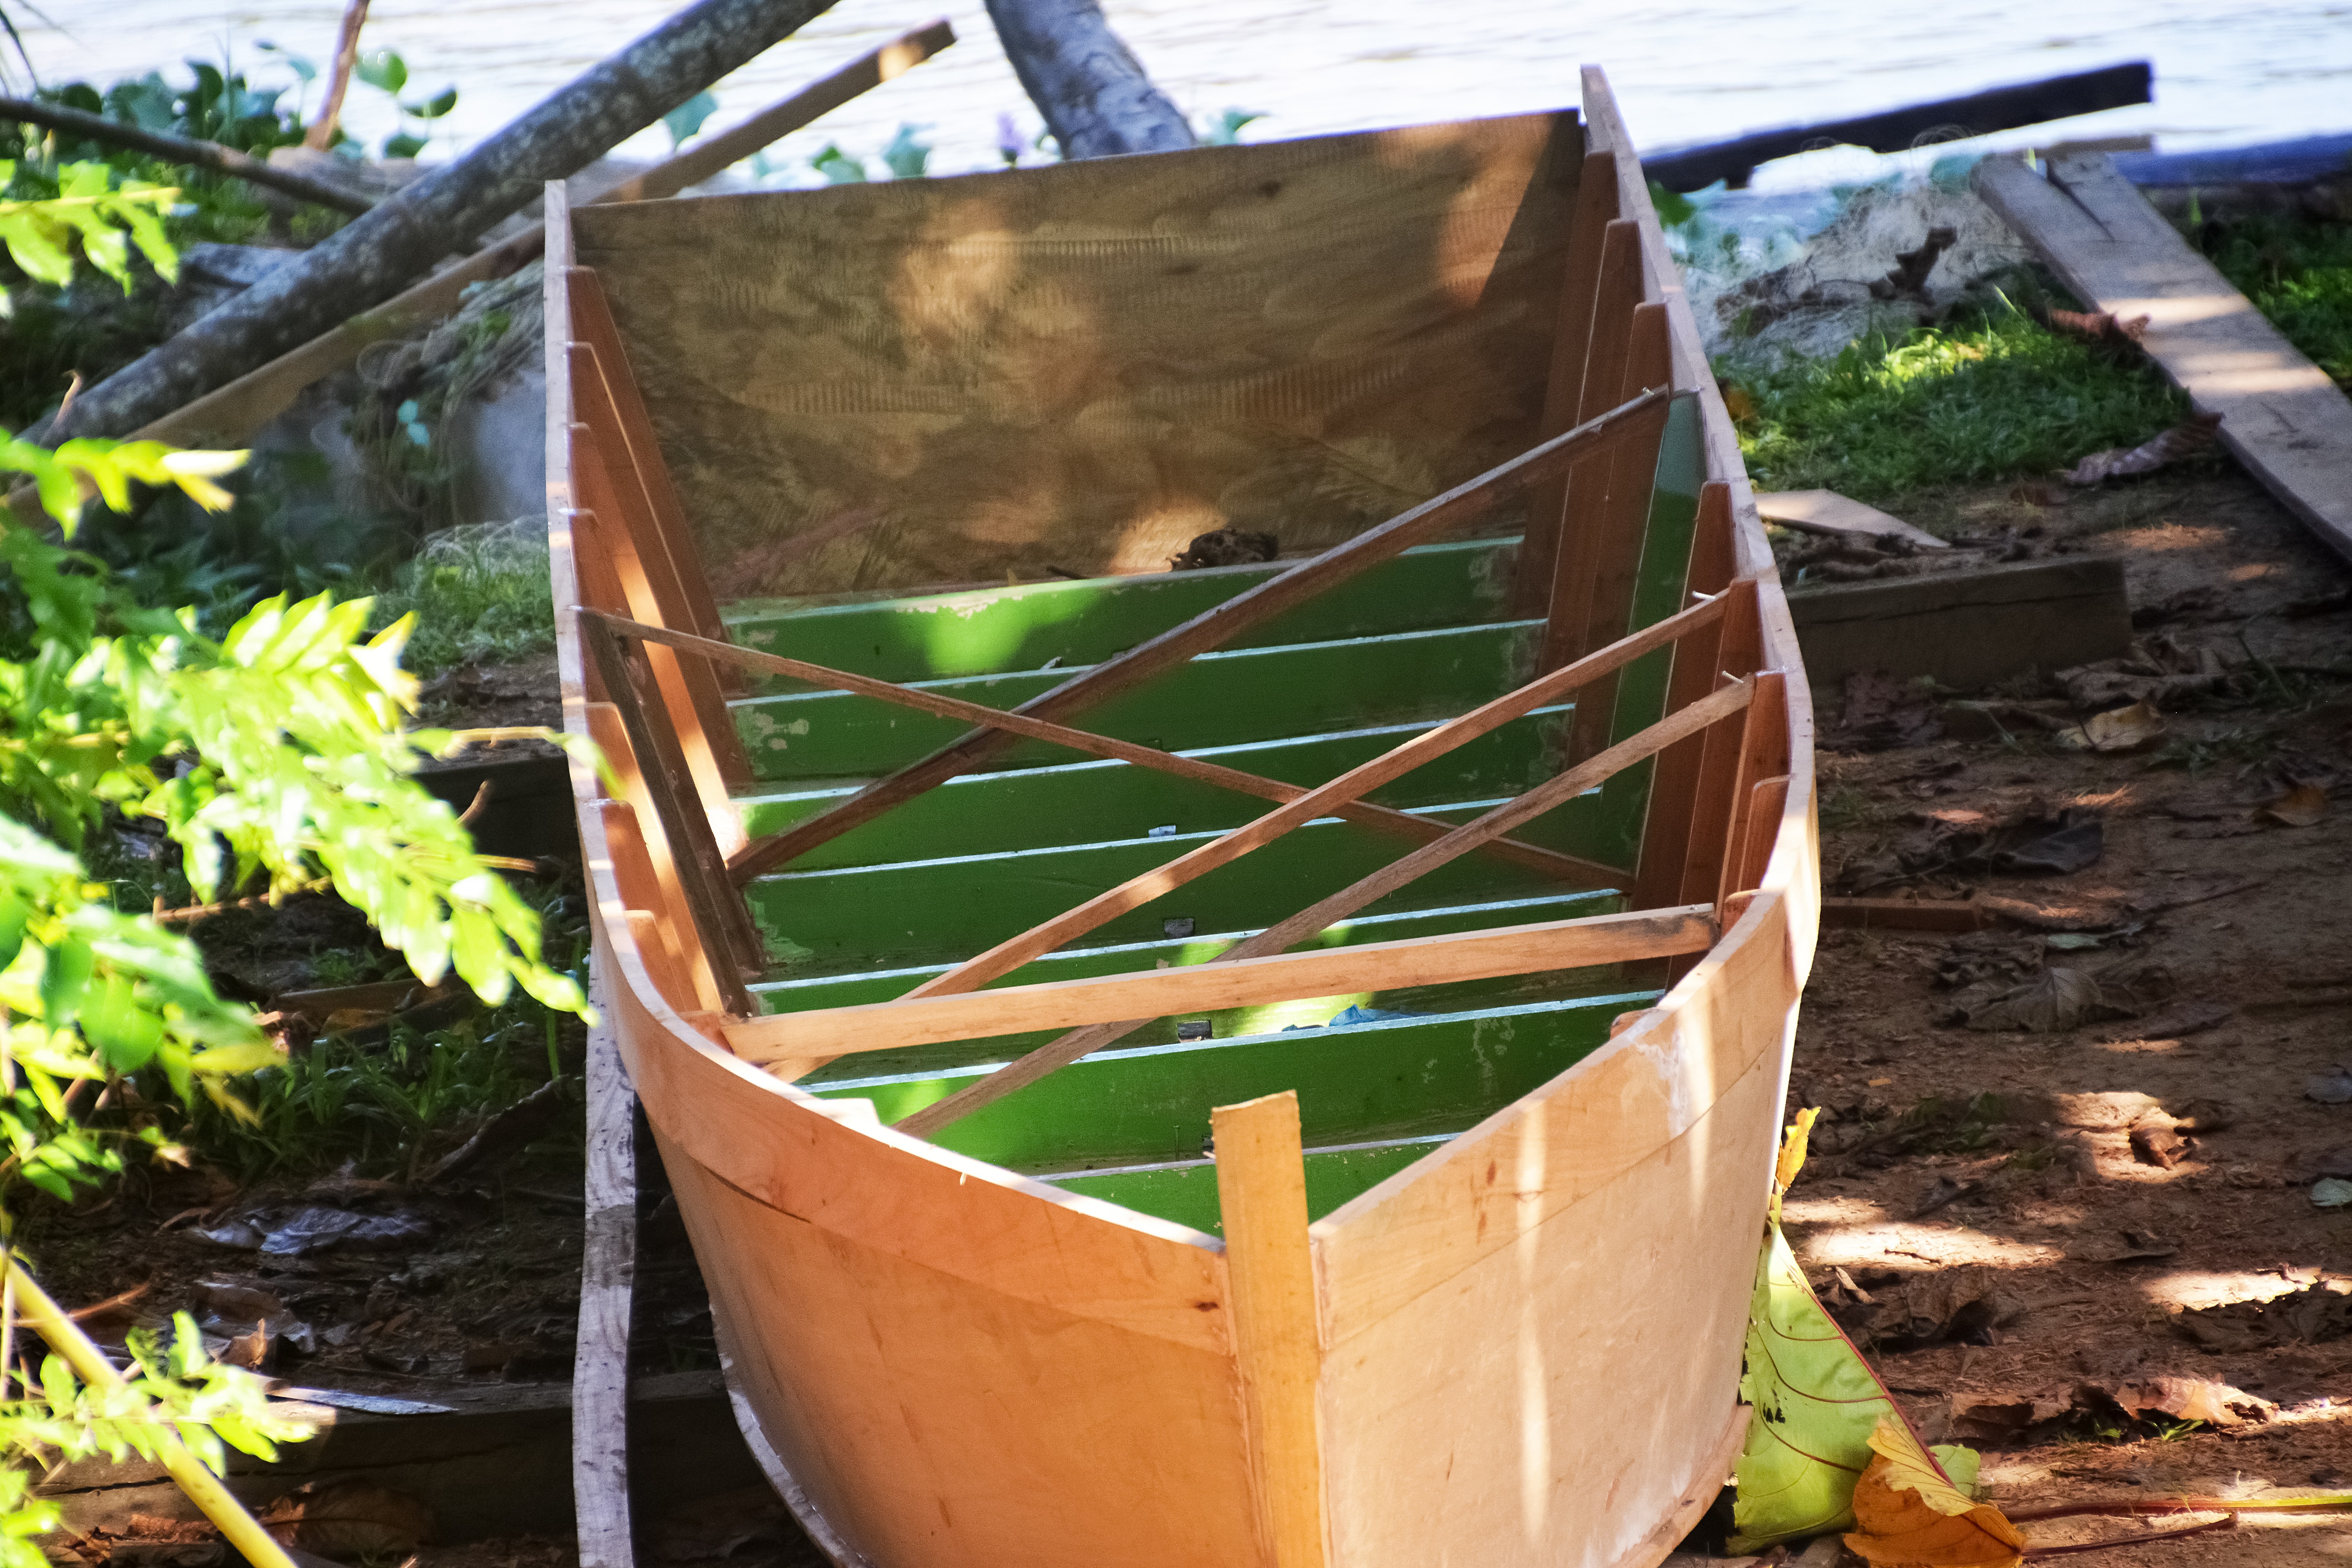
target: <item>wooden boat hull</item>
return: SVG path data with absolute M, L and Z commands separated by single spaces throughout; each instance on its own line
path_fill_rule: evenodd
M 1798 999 L 1811 952 L 1818 902 L 1808 707 L 1795 643 L 1728 429 L 1605 88 L 1593 77 L 1586 108 L 1595 140 L 1627 153 L 1626 209 L 1641 216 L 1645 296 L 1667 308 L 1677 383 L 1696 394 L 1705 476 L 1729 510 L 1730 566 L 1752 611 L 1750 667 L 1784 676 L 1732 736 L 1739 769 L 1693 773 L 1689 868 L 1678 839 L 1665 885 L 1711 907 L 1720 932 L 1659 997 L 1574 1065 L 1313 1222 L 1291 1234 L 1280 1205 L 1225 1213 L 1226 1237 L 1077 1194 L 881 1124 L 871 1100 L 813 1094 L 730 1051 L 704 937 L 689 916 L 690 847 L 656 821 L 659 788 L 701 766 L 690 746 L 667 763 L 642 753 L 584 660 L 577 605 L 605 605 L 646 618 L 663 571 L 651 534 L 615 528 L 632 471 L 576 406 L 583 387 L 565 214 L 551 210 L 549 342 L 552 531 L 568 722 L 614 759 L 620 791 L 579 773 L 580 823 L 616 1035 L 702 1264 L 745 1431 L 814 1538 L 839 1562 L 903 1568 L 1004 1565 L 1570 1563 L 1650 1568 L 1717 1495 L 1746 1426 L 1736 1386 Z M 1255 1158 L 1220 1120 L 1218 1184 Z M 672 683 L 656 693 L 690 731 L 694 696 Z

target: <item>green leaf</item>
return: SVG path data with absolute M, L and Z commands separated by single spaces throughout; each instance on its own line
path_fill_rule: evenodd
M 62 233 L 55 224 L 34 213 L 21 212 L 0 214 L 0 242 L 5 242 L 11 257 L 21 268 L 36 279 L 61 287 L 72 281 L 72 257 L 62 242 Z
M 79 1019 L 84 1035 L 100 1047 L 108 1065 L 120 1072 L 134 1072 L 152 1059 L 163 1038 L 163 1020 L 139 1006 L 133 980 L 121 973 L 110 973 L 86 993 Z
M 372 51 L 359 58 L 355 64 L 355 73 L 365 84 L 389 93 L 397 94 L 404 86 L 409 76 L 404 60 L 396 51 L 386 48 Z
M 1738 1466 L 1732 1552 L 1751 1553 L 1774 1542 L 1818 1535 L 1853 1524 L 1853 1488 L 1872 1458 L 1871 1436 L 1882 1416 L 1902 1419 L 1898 1406 L 1865 1360 L 1821 1306 L 1778 1226 L 1772 1225 L 1760 1263 L 1748 1334 L 1740 1398 L 1755 1411 Z M 1967 1457 L 1959 1466 L 1972 1479 L 1976 1457 L 1968 1449 L 1948 1451 Z
M 403 104 L 402 108 L 406 113 L 420 119 L 436 119 L 446 116 L 454 109 L 458 98 L 457 87 L 451 86 L 422 105 Z
M 674 149 L 696 135 L 719 107 L 719 100 L 707 89 L 663 116 L 662 122 L 670 134 Z
M 53 1030 L 72 1026 L 95 966 L 95 955 L 89 942 L 71 937 L 47 950 L 39 989 L 44 1020 Z
M 383 156 L 393 159 L 414 158 L 426 143 L 425 139 L 410 133 L 403 132 L 387 138 L 383 146 Z

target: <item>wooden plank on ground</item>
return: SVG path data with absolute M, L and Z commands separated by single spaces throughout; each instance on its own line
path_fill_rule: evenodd
M 634 1153 L 634 1094 L 619 1050 L 606 963 L 598 962 L 591 973 L 591 996 L 600 1019 L 588 1034 L 586 1064 L 585 1198 L 579 1327 L 573 1383 L 572 1479 L 580 1568 L 634 1568 L 627 1471 L 629 1351 L 635 1271 L 636 1184 Z
M 1853 673 L 1879 670 L 1903 679 L 1931 676 L 1944 688 L 1971 690 L 2032 669 L 2058 669 L 2121 655 L 2129 646 L 2131 630 L 2122 563 L 2114 557 L 2074 557 L 1797 590 L 1786 597 L 1801 642 L 1807 679 L 1817 689 L 1834 688 Z
M 2149 318 L 2141 344 L 2202 413 L 2221 415 L 2221 442 L 2276 498 L 2340 554 L 2352 561 L 2352 401 L 2189 246 L 2116 169 L 2106 153 L 2058 157 L 2042 179 L 2015 159 L 1988 159 L 1974 176 L 1978 191 L 2086 305 L 2125 320 Z
M 1754 496 L 1758 512 L 1766 521 L 1810 532 L 1839 536 L 1857 535 L 1900 539 L 1920 549 L 1948 550 L 1948 542 L 1888 513 L 1824 489 L 1783 492 L 1761 492 Z

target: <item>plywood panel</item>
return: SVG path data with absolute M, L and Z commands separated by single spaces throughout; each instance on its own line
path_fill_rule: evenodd
M 1539 115 L 941 179 L 613 206 L 576 214 L 579 260 L 601 275 L 719 597 L 1098 571 L 1157 571 L 1195 534 L 1226 525 L 1273 531 L 1289 552 L 1325 547 L 1525 450 L 1538 434 L 1582 141 L 1572 115 Z M 886 519 L 792 562 L 778 553 L 793 539 L 868 506 Z
M 976 1289 L 962 1279 L 845 1239 L 732 1189 L 666 1139 L 663 1152 L 736 1362 L 732 1370 L 761 1417 L 761 1429 L 824 1519 L 869 1560 L 894 1568 L 986 1568 L 1011 1563 L 1046 1568 L 1183 1568 L 1262 1561 L 1246 1473 L 1235 1376 L 1229 1358 L 1136 1335 L 1077 1313 L 1058 1312 Z
M 1414 1167 L 1362 1194 L 1315 1226 L 1327 1307 L 1327 1341 L 1335 1352 L 1426 1292 L 1439 1291 L 1476 1262 L 1513 1245 L 1514 1237 L 1598 1193 L 1696 1123 L 1729 1085 L 1783 1051 L 1795 1005 L 1785 900 L 1769 891 L 1759 896 L 1721 942 L 1634 1026 L 1546 1087 L 1507 1108 Z M 1747 1126 L 1756 1201 L 1759 1205 L 1777 1128 L 1769 1110 Z M 1726 1201 L 1738 1202 L 1750 1184 L 1735 1173 L 1724 1175 Z M 1597 1237 L 1595 1245 L 1636 1245 L 1637 1237 Z
M 1570 1207 L 1538 1218 L 1541 1205 L 1517 1196 L 1501 1220 L 1508 1239 L 1459 1275 L 1329 1352 L 1321 1397 L 1336 1568 L 1376 1568 L 1407 1562 L 1444 1568 L 1620 1563 L 1691 1490 L 1723 1480 L 1718 1440 L 1734 1411 L 1742 1337 L 1763 1213 L 1756 1129 L 1770 1127 L 1780 1086 L 1776 1057 L 1754 1063 L 1694 1125 Z

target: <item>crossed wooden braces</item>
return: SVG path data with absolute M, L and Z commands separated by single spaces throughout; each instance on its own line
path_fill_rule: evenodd
M 1757 642 L 1755 582 L 1741 578 L 1675 615 L 1568 663 L 1312 789 L 1072 728 L 1055 721 L 1207 650 L 1381 562 L 1616 455 L 1621 447 L 1654 455 L 1675 393 L 1654 386 L 1444 494 L 1294 567 L 1007 711 L 583 607 L 576 610 L 583 640 L 622 721 L 678 868 L 679 885 L 730 1013 L 720 1033 L 739 1056 L 792 1079 L 845 1053 L 1080 1026 L 893 1125 L 924 1137 L 1168 1014 L 1360 990 L 1368 972 L 1391 988 L 1702 952 L 1715 942 L 1742 889 L 1756 886 L 1788 781 L 1759 777 L 1786 698 L 1778 670 L 1738 677 L 1677 658 L 1666 717 L 1466 824 L 1452 827 L 1360 798 L 1504 724 L 1587 687 L 1613 691 L 1617 673 L 1638 658 L 1702 635 L 1706 656 Z M 1277 802 L 1276 809 L 959 964 L 890 1002 L 759 1018 L 744 982 L 765 970 L 765 952 L 740 885 L 957 775 L 1025 737 Z M 1623 882 L 1624 870 L 1511 838 L 1509 833 L 1623 770 L 1746 713 L 1737 747 L 1708 745 L 1696 770 L 1720 785 L 1693 803 L 1695 829 L 1712 805 L 1726 811 L 1715 900 L 1619 914 L 1306 953 L 1285 951 L 1465 853 L 1483 852 L 1585 889 Z M 649 647 L 971 722 L 974 731 L 814 817 L 724 857 L 696 795 L 678 738 L 655 717 L 664 706 Z M 1197 966 L 982 991 L 990 982 L 1315 819 L 1331 815 L 1418 842 L 1406 856 Z M 1693 552 L 1727 557 L 1728 495 L 1709 485 Z M 1556 634 L 1546 638 L 1546 663 L 1560 656 Z

